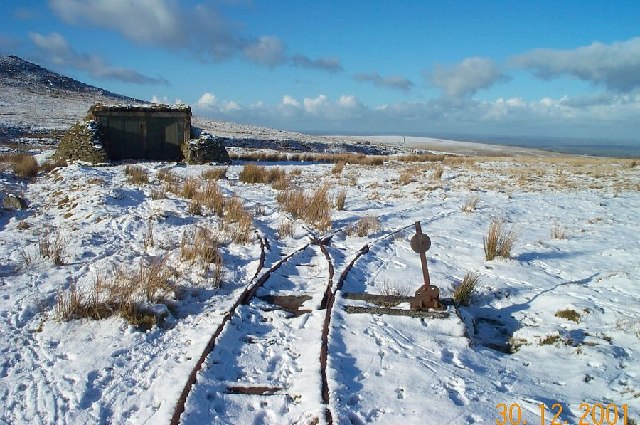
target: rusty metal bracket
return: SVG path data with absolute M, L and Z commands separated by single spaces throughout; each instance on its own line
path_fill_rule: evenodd
M 427 262 L 426 253 L 431 248 L 431 241 L 428 235 L 422 233 L 420 221 L 415 222 L 416 233 L 411 239 L 410 243 L 412 250 L 420 255 L 424 284 L 416 291 L 413 299 L 410 304 L 411 310 L 418 311 L 425 309 L 436 309 L 440 310 L 445 307 L 439 301 L 439 290 L 436 286 L 431 285 Z

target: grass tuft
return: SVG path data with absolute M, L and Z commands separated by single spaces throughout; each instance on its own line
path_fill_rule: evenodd
M 476 195 L 471 195 L 466 198 L 462 207 L 462 211 L 466 213 L 474 212 L 480 199 L 479 195 L 475 194 Z
M 149 182 L 149 178 L 147 170 L 143 167 L 138 165 L 126 165 L 124 172 L 128 179 L 128 181 L 134 184 L 145 184 Z
M 336 209 L 339 211 L 343 211 L 345 207 L 346 197 L 347 197 L 346 192 L 347 191 L 343 189 L 337 194 L 335 202 Z
M 511 251 L 517 238 L 517 234 L 513 229 L 507 230 L 504 226 L 504 222 L 499 219 L 494 219 L 490 225 L 487 234 L 484 239 L 484 247 L 485 257 L 488 262 L 498 257 L 507 258 L 511 258 Z
M 478 284 L 480 277 L 479 273 L 473 272 L 467 272 L 464 277 L 461 283 L 455 287 L 453 294 L 453 298 L 456 304 L 461 305 L 469 305 L 472 296 Z
M 576 311 L 572 309 L 563 309 L 565 310 L 560 310 L 555 313 L 555 317 L 557 317 L 572 321 L 579 323 L 581 318 L 580 314 Z
M 277 200 L 284 210 L 292 214 L 295 218 L 299 218 L 322 231 L 329 229 L 331 226 L 331 203 L 328 197 L 328 186 L 325 185 L 309 195 L 300 190 L 287 190 L 278 194 Z
M 364 237 L 376 232 L 380 229 L 380 224 L 378 218 L 374 216 L 366 216 L 361 218 L 352 226 L 347 229 L 347 234 L 351 235 L 355 234 L 359 237 Z

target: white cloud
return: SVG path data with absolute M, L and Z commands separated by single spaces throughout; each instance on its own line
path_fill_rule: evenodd
M 242 110 L 242 106 L 237 102 L 233 101 L 228 101 L 226 102 L 225 102 L 222 108 L 222 111 L 227 112 L 235 112 L 240 111 Z
M 511 63 L 516 66 L 532 70 L 539 78 L 550 79 L 567 75 L 596 84 L 605 86 L 609 90 L 622 93 L 627 92 L 640 88 L 640 36 L 625 41 L 606 44 L 598 42 L 571 50 L 545 49 L 536 49 L 512 58 Z
M 216 104 L 217 100 L 217 98 L 214 94 L 209 92 L 206 92 L 202 94 L 202 95 L 196 103 L 196 107 L 202 109 L 209 109 L 213 108 Z
M 317 113 L 323 106 L 327 104 L 327 97 L 322 94 L 314 98 L 304 98 L 303 101 L 304 109 L 308 112 L 313 113 Z
M 41 56 L 47 61 L 57 65 L 70 67 L 88 72 L 92 77 L 103 79 L 118 80 L 131 83 L 140 84 L 167 84 L 167 81 L 161 78 L 155 78 L 144 75 L 134 70 L 125 68 L 111 66 L 104 60 L 98 56 L 94 55 L 78 53 L 72 48 L 61 34 L 53 32 L 47 35 L 31 32 L 29 37 Z
M 298 100 L 293 97 L 289 95 L 284 95 L 282 100 L 282 104 L 286 106 L 290 106 L 297 107 L 301 104 L 300 103 Z
M 285 50 L 283 43 L 276 36 L 261 36 L 257 41 L 245 47 L 244 52 L 245 56 L 251 61 L 260 64 L 270 66 L 280 65 L 286 61 Z
M 487 88 L 497 83 L 509 79 L 505 75 L 501 73 L 497 65 L 490 58 L 470 57 L 453 66 L 448 67 L 438 64 L 432 72 L 425 73 L 430 82 L 441 89 L 449 96 L 458 97 L 462 97 L 476 93 L 480 89 Z

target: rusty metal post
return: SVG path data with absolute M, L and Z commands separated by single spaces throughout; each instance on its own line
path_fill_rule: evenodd
M 431 240 L 427 235 L 422 233 L 420 220 L 415 222 L 416 233 L 411 240 L 411 249 L 420 255 L 424 284 L 415 292 L 415 296 L 410 305 L 412 310 L 419 310 L 431 308 L 438 309 L 444 308 L 439 301 L 439 290 L 436 286 L 431 285 L 426 255 L 426 251 L 428 251 L 431 245 Z
M 431 242 L 428 236 L 422 233 L 421 225 L 420 221 L 416 221 L 415 225 L 417 238 L 416 239 L 417 242 L 413 242 L 419 246 L 417 251 L 420 255 L 421 265 L 423 276 L 424 284 L 425 288 L 430 286 L 430 279 L 426 255 L 426 250 L 428 250 L 430 246 Z M 424 241 L 428 241 L 429 246 L 425 250 L 424 247 L 428 244 Z M 415 247 L 413 251 L 416 251 Z

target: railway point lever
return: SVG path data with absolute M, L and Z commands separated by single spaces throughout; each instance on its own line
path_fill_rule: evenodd
M 415 222 L 416 233 L 411 239 L 410 243 L 412 250 L 420 255 L 424 283 L 415 293 L 414 299 L 410 303 L 411 310 L 418 311 L 425 309 L 444 309 L 443 305 L 439 301 L 439 290 L 436 286 L 431 285 L 427 262 L 426 253 L 431 248 L 431 241 L 428 235 L 422 233 L 420 220 Z

